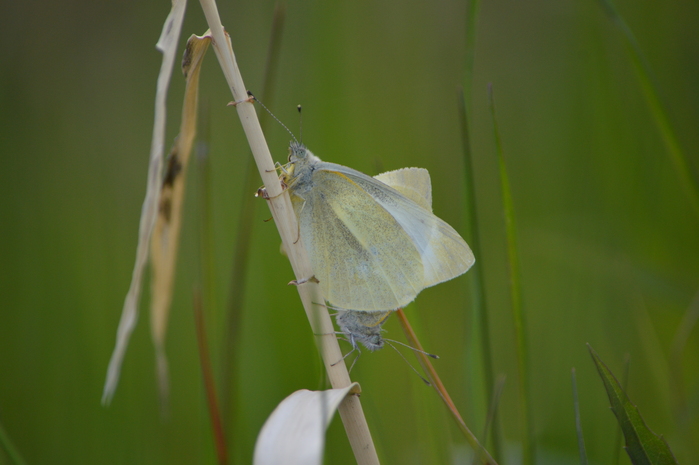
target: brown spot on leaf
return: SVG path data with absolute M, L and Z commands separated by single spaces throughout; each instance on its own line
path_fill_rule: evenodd
M 164 179 L 163 180 L 163 187 L 168 186 L 172 187 L 176 178 L 182 170 L 182 165 L 179 159 L 176 149 L 173 149 L 168 158 L 167 170 L 166 170 Z

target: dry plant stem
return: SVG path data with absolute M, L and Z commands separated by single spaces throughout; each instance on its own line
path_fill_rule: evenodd
M 288 193 L 282 190 L 272 158 L 261 130 L 253 104 L 249 101 L 241 75 L 237 65 L 229 37 L 224 31 L 214 0 L 200 0 L 206 18 L 211 31 L 214 49 L 233 96 L 240 119 L 263 182 L 269 195 L 269 205 L 297 280 L 309 279 L 312 275 L 311 267 L 303 243 L 296 238 L 298 230 L 296 219 Z M 317 284 L 310 282 L 297 286 L 303 304 L 316 339 L 331 383 L 334 388 L 347 387 L 351 382 L 345 364 L 340 363 L 333 365 L 342 356 L 327 309 L 322 305 L 314 305 L 325 302 Z M 359 400 L 358 396 L 348 396 L 339 409 L 352 449 L 359 464 L 378 464 L 378 458 Z
M 211 422 L 214 433 L 214 440 L 216 448 L 218 463 L 223 465 L 227 463 L 227 451 L 225 438 L 220 411 L 218 407 L 213 371 L 211 365 L 211 361 L 206 338 L 206 330 L 202 305 L 201 291 L 198 289 L 194 289 L 194 311 L 197 339 L 199 348 L 200 362 Z
M 421 352 L 416 352 L 418 360 L 428 377 L 430 382 L 442 399 L 452 414 L 465 437 L 478 456 L 482 464 L 487 465 L 497 465 L 497 463 L 480 443 L 476 437 L 466 425 L 433 366 L 430 361 L 429 357 L 422 352 L 425 352 L 404 313 L 402 309 L 398 309 L 396 313 L 410 345 Z

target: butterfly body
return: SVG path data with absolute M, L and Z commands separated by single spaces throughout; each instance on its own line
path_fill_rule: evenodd
M 373 312 L 351 311 L 345 311 L 339 310 L 336 316 L 336 320 L 342 334 L 346 335 L 354 350 L 359 350 L 358 345 L 361 342 L 366 348 L 372 352 L 380 349 L 384 346 L 384 341 L 381 335 L 382 330 L 381 326 L 392 312 Z

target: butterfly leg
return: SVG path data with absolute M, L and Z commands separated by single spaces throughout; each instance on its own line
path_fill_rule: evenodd
M 234 107 L 241 103 L 245 103 L 246 102 L 251 103 L 255 100 L 254 96 L 249 96 L 248 98 L 240 100 L 241 101 L 232 101 L 227 104 L 227 106 L 234 106 Z
M 310 278 L 306 278 L 299 280 L 293 280 L 288 283 L 288 285 L 291 285 L 298 286 L 309 282 L 318 284 L 320 281 L 314 276 L 316 275 L 312 275 Z

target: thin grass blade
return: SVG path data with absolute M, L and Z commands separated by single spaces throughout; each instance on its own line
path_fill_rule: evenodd
M 254 215 L 256 202 L 260 202 L 252 194 L 260 186 L 254 163 L 251 162 L 250 157 L 245 157 L 245 178 L 241 208 L 238 219 L 238 229 L 235 235 L 235 248 L 233 254 L 226 317 L 226 324 L 223 336 L 221 363 L 222 394 L 221 398 L 225 424 L 229 424 L 229 418 L 236 414 L 233 410 L 236 404 L 237 388 L 236 378 L 237 374 L 236 359 L 240 353 L 238 346 L 239 339 L 238 335 L 247 279 L 248 260 L 255 229 Z M 277 70 L 280 58 L 281 41 L 283 34 L 286 7 L 282 4 L 277 4 L 274 11 L 270 38 L 260 99 L 270 105 L 272 104 L 277 75 Z M 270 116 L 265 112 L 260 112 L 260 125 L 264 132 Z
M 614 442 L 615 446 L 613 450 L 612 465 L 618 465 L 620 460 L 622 447 L 622 439 L 623 433 L 621 428 L 617 428 Z M 621 385 L 625 393 L 628 385 L 628 379 L 630 364 L 630 356 L 627 352 L 624 357 L 623 369 L 623 373 Z
M 685 311 L 673 337 L 669 359 L 673 382 L 674 395 L 676 399 L 677 410 L 682 411 L 688 408 L 688 402 L 684 378 L 683 368 L 684 352 L 688 344 L 690 336 L 696 328 L 699 322 L 699 293 L 698 291 Z
M 494 385 L 494 391 L 491 396 L 491 402 L 489 406 L 482 437 L 482 443 L 486 444 L 495 419 L 498 408 L 501 395 L 505 384 L 506 378 L 506 374 L 500 374 L 497 378 Z M 472 463 L 475 465 L 477 462 L 477 458 L 475 455 Z
M 465 30 L 466 34 L 465 41 L 464 77 L 464 100 L 468 109 L 471 110 L 471 99 L 473 87 L 473 72 L 475 60 L 475 48 L 477 29 L 481 0 L 470 0 L 468 3 L 468 9 L 466 15 L 466 26 Z
M 575 415 L 576 432 L 577 436 L 580 459 L 580 465 L 586 465 L 588 464 L 584 438 L 582 428 L 579 404 L 577 385 L 575 368 L 572 368 L 571 373 L 573 400 Z
M 9 459 L 11 464 L 16 465 L 26 465 L 27 463 L 23 458 L 19 451 L 13 443 L 4 428 L 0 422 L 0 450 L 4 450 L 6 455 Z M 1 458 L 3 454 L 0 454 Z
M 485 448 L 480 443 L 476 437 L 467 426 L 448 393 L 425 351 L 418 339 L 402 309 L 398 309 L 396 313 L 410 346 L 419 350 L 415 352 L 419 362 L 426 374 L 430 383 L 435 389 L 453 417 L 456 421 L 459 428 L 469 444 L 474 450 L 478 459 L 484 465 L 497 465 L 497 463 Z
M 599 0 L 600 4 L 614 24 L 619 28 L 625 38 L 630 57 L 634 66 L 641 89 L 666 145 L 669 157 L 682 186 L 696 213 L 699 213 L 699 180 L 693 171 L 685 153 L 674 130 L 660 97 L 659 88 L 651 68 L 631 29 L 624 20 L 610 0 Z
M 536 461 L 533 420 L 531 412 L 529 389 L 529 369 L 527 339 L 525 329 L 524 314 L 522 306 L 519 259 L 513 201 L 510 186 L 497 120 L 492 86 L 489 85 L 488 90 L 499 169 L 506 230 L 510 285 L 511 304 L 516 336 L 517 359 L 519 378 L 518 391 L 523 424 L 523 463 L 527 465 L 534 465 Z
M 296 287 L 315 337 L 331 384 L 336 388 L 343 388 L 351 384 L 345 364 L 334 363 L 341 358 L 341 353 L 327 309 L 324 305 L 317 305 L 313 302 L 325 302 L 319 286 L 309 280 L 313 273 L 302 241 L 297 241 L 297 223 L 288 193 L 283 190 L 276 173 L 273 161 L 253 105 L 249 97 L 237 64 L 230 37 L 223 28 L 218 10 L 213 0 L 199 0 L 208 24 L 212 32 L 214 50 L 232 93 L 237 111 L 261 177 L 269 196 L 267 201 L 279 232 L 297 281 L 307 283 Z M 358 397 L 352 396 L 340 405 L 339 412 L 355 457 L 360 465 L 379 464 L 378 456 Z
M 214 376 L 207 339 L 207 334 L 202 301 L 201 292 L 196 288 L 193 293 L 194 299 L 193 305 L 200 363 L 209 412 L 215 446 L 219 465 L 225 465 L 228 460 L 228 454 L 220 411 L 217 400 Z
M 482 357 L 481 366 L 483 376 L 486 405 L 492 406 L 494 401 L 492 396 L 495 392 L 489 322 L 482 264 L 477 263 L 469 275 L 471 286 L 473 325 L 471 324 L 473 352 L 480 352 Z M 466 188 L 466 199 L 465 206 L 467 241 L 476 257 L 482 257 L 475 187 L 475 172 L 471 150 L 466 102 L 463 90 L 460 89 L 457 101 L 459 110 L 464 158 L 464 176 Z M 488 422 L 492 427 L 492 438 L 493 454 L 497 460 L 500 456 L 500 436 L 496 412 L 493 410 L 493 415 Z M 477 373 L 471 372 L 472 379 L 481 378 Z

